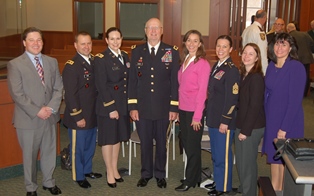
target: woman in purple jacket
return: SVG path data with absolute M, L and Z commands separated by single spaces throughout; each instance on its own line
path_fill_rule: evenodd
M 177 191 L 187 191 L 190 187 L 194 187 L 201 181 L 201 140 L 203 133 L 203 120 L 204 122 L 203 112 L 205 105 L 208 83 L 210 72 L 210 66 L 208 62 L 205 58 L 206 53 L 205 52 L 204 45 L 201 33 L 196 30 L 190 30 L 185 35 L 183 39 L 183 51 L 181 61 L 182 65 L 178 73 L 179 91 L 179 116 L 180 122 L 181 138 L 187 157 L 186 178 L 181 185 L 174 189 Z
M 297 48 L 297 44 L 294 38 L 287 33 L 276 34 L 274 41 L 273 51 L 270 55 L 272 60 L 267 69 L 265 79 L 265 100 L 264 104 L 265 106 L 266 124 L 263 148 L 263 153 L 267 153 L 267 161 L 271 166 L 271 170 L 272 184 L 276 192 L 277 191 L 282 191 L 284 168 L 282 160 L 274 160 L 273 156 L 274 156 L 276 149 L 273 143 L 274 138 L 282 139 L 291 138 L 297 138 L 304 137 L 304 117 L 302 105 L 303 95 L 306 77 L 305 70 L 303 64 L 298 61 Z

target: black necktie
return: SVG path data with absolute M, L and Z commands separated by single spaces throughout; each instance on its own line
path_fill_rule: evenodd
M 119 53 L 118 57 L 121 63 L 123 64 L 123 59 L 121 55 Z
M 153 46 L 151 49 L 151 57 L 154 58 L 155 56 L 155 48 Z

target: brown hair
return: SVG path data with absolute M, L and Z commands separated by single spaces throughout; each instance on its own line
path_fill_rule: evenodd
M 41 35 L 42 39 L 43 37 L 41 30 L 35 27 L 29 27 L 25 29 L 22 34 L 22 38 L 25 42 L 26 40 L 26 38 L 28 34 L 33 32 L 37 32 Z
M 189 52 L 186 47 L 185 44 L 191 34 L 197 34 L 200 40 L 201 46 L 199 47 L 198 48 L 196 52 L 196 56 L 194 60 L 195 64 L 200 58 L 204 58 L 205 59 L 206 54 L 205 50 L 204 43 L 202 36 L 200 32 L 196 30 L 190 30 L 184 35 L 182 47 L 182 53 L 180 61 L 181 65 L 183 63 L 186 57 L 189 53 Z
M 245 66 L 242 61 L 240 65 L 240 73 L 242 77 L 246 75 L 246 73 L 248 74 L 257 73 L 261 73 L 259 74 L 263 75 L 261 59 L 261 53 L 259 47 L 254 43 L 250 43 L 246 44 L 244 48 L 243 48 L 241 53 L 243 53 L 244 49 L 248 46 L 251 46 L 254 50 L 256 52 L 258 60 L 254 63 L 254 65 L 248 73 L 247 72 L 245 68 Z

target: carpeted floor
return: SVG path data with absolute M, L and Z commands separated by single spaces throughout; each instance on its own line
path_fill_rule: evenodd
M 62 191 L 62 195 L 68 196 L 103 195 L 172 195 L 207 195 L 207 190 L 200 188 L 192 188 L 188 191 L 183 193 L 175 191 L 174 188 L 180 185 L 180 181 L 183 177 L 183 169 L 184 165 L 182 159 L 182 155 L 179 154 L 178 141 L 176 136 L 176 150 L 175 154 L 176 159 L 172 161 L 172 147 L 170 144 L 169 176 L 166 189 L 161 189 L 157 187 L 155 179 L 150 180 L 147 187 L 141 188 L 136 187 L 137 182 L 140 177 L 140 150 L 137 146 L 137 157 L 132 159 L 132 175 L 123 177 L 126 182 L 119 183 L 116 189 L 114 189 L 107 186 L 105 174 L 105 165 L 102 159 L 101 148 L 97 146 L 93 163 L 93 171 L 101 173 L 105 176 L 95 180 L 89 180 L 92 186 L 92 188 L 86 190 L 79 187 L 76 183 L 71 180 L 71 171 L 62 170 L 60 166 L 57 167 L 54 174 L 56 180 L 56 184 Z M 0 196 L 13 196 L 26 195 L 22 176 L 0 181 Z M 313 92 L 312 95 L 303 100 L 305 116 L 305 136 L 307 137 L 314 138 L 314 111 Z M 259 176 L 270 176 L 270 167 L 266 163 L 266 156 L 258 156 L 259 172 Z M 212 168 L 211 158 L 211 154 L 203 150 L 202 155 L 202 163 L 203 167 L 208 167 Z M 122 152 L 119 159 L 119 168 L 128 168 L 128 145 L 125 146 L 126 157 L 122 157 Z M 61 129 L 61 148 L 67 146 L 68 142 L 67 130 L 63 127 Z M 38 183 L 39 187 L 37 191 L 38 195 L 51 195 L 50 193 L 42 189 L 41 184 L 42 175 L 40 171 L 38 173 Z M 234 165 L 233 176 L 233 187 L 239 187 L 239 182 L 235 167 Z

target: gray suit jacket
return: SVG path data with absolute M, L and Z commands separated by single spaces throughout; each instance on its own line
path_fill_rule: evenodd
M 295 38 L 298 46 L 298 51 L 299 61 L 303 64 L 310 64 L 314 62 L 314 60 L 312 54 L 312 48 L 314 48 L 314 42 L 308 34 L 309 33 L 293 30 L 295 31 L 291 31 L 289 34 Z
M 62 96 L 63 85 L 58 66 L 57 60 L 42 54 L 42 59 L 45 81 L 45 86 L 42 84 L 36 69 L 32 62 L 26 53 L 10 61 L 7 66 L 8 70 L 8 85 L 11 96 L 15 103 L 13 122 L 16 128 L 25 129 L 35 129 L 41 127 L 45 121 L 36 116 L 42 106 L 46 106 L 50 107 L 56 111 L 60 110 L 59 109 Z M 51 124 L 55 124 L 60 118 L 59 111 L 55 114 L 53 114 L 47 119 Z

